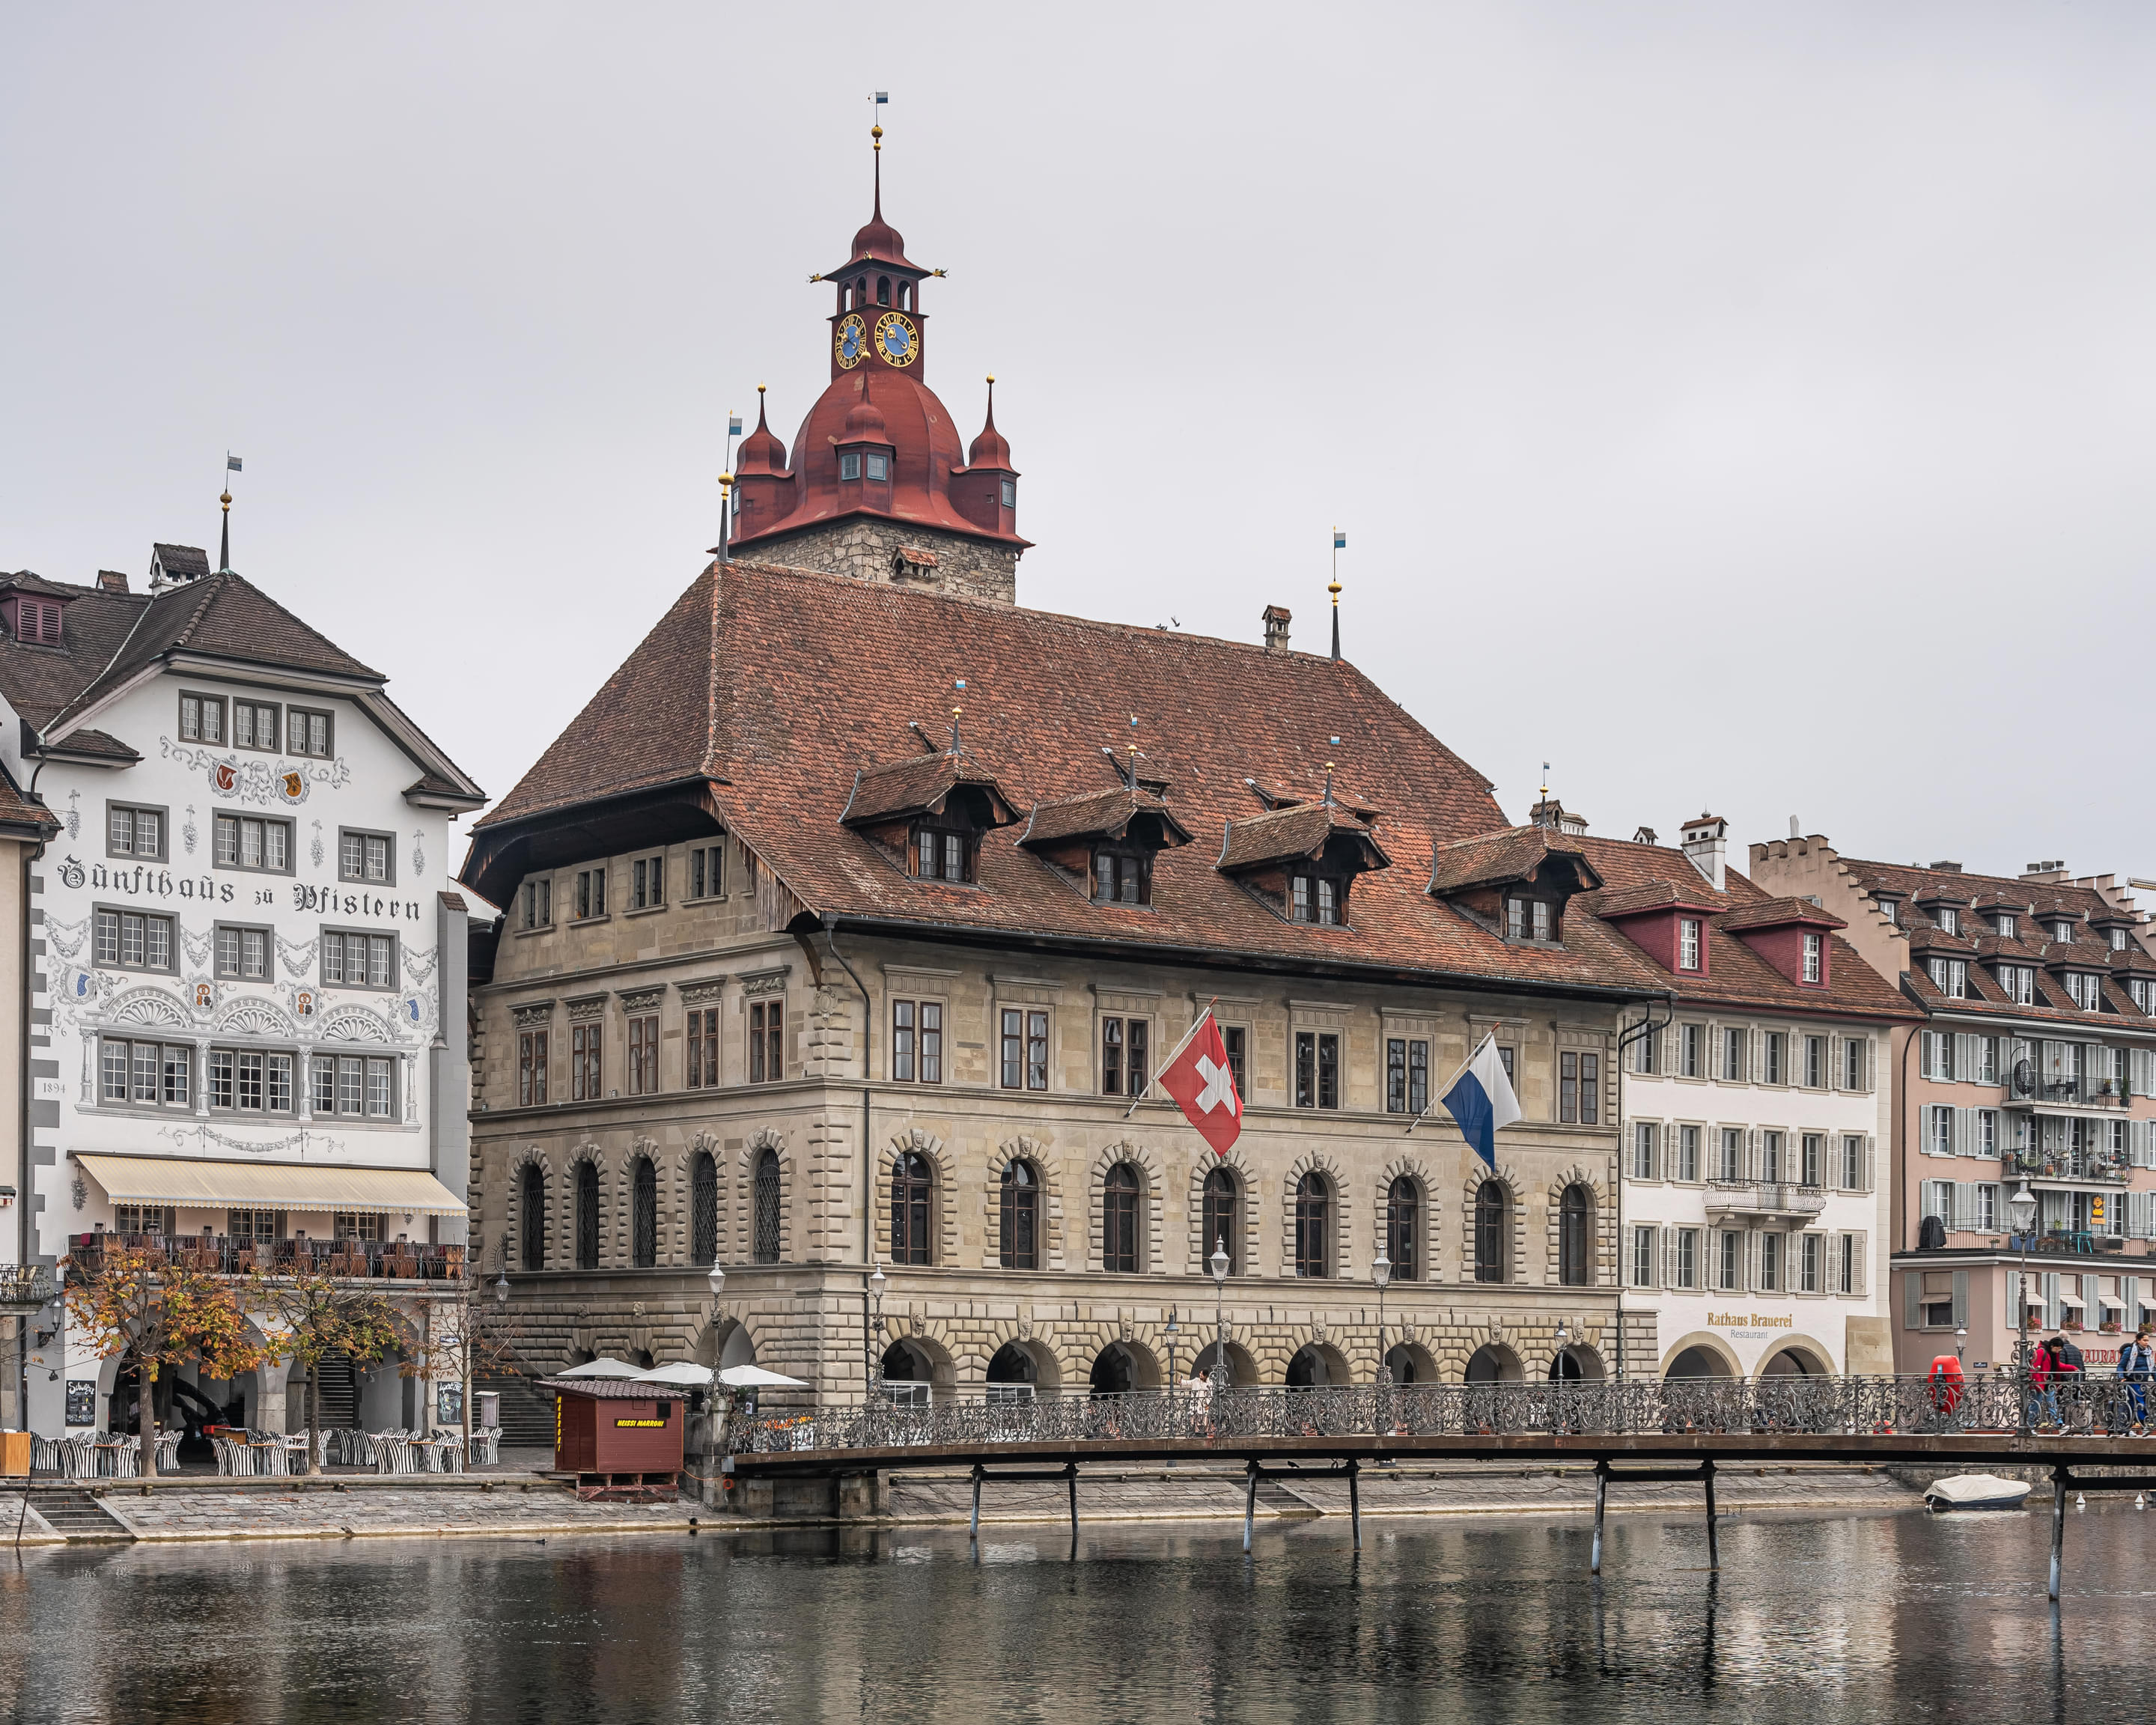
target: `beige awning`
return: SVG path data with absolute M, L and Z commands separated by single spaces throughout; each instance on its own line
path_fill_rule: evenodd
M 428 1171 L 140 1157 L 83 1153 L 74 1158 L 116 1203 L 146 1203 L 204 1208 L 282 1209 L 287 1211 L 464 1214 L 465 1204 Z

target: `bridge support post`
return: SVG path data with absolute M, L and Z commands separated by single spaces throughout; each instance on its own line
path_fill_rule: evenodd
M 972 1471 L 972 1509 L 969 1536 L 973 1542 L 978 1543 L 980 1518 L 981 1502 L 984 1470 L 981 1464 L 976 1463 Z
M 1609 1469 L 1608 1461 L 1604 1458 L 1596 1463 L 1596 1489 L 1594 1524 L 1590 1559 L 1590 1574 L 1599 1576 L 1601 1568 L 1606 1499 Z
M 1353 1550 L 1359 1553 L 1362 1548 L 1362 1539 L 1360 1522 L 1358 1481 L 1358 1463 L 1355 1458 L 1350 1457 L 1346 1463 L 1350 1499 Z
M 1715 1495 L 1713 1460 L 1704 1459 L 1702 1469 L 1707 1527 L 1707 1541 L 1710 1572 L 1719 1573 L 1717 1517 Z
M 1254 1459 L 1246 1462 L 1246 1500 L 1243 1539 L 1243 1548 L 1245 1553 L 1250 1552 L 1253 1542 L 1255 1497 L 1259 1476 L 1259 1465 Z
M 1072 1542 L 1075 1549 L 1078 1536 L 1078 1512 L 1076 1491 L 1077 1477 L 1077 1468 L 1075 1461 L 1066 1463 L 1065 1471 L 1069 1496 L 1070 1517 Z
M 2069 1471 L 2064 1464 L 2055 1464 L 2054 1468 L 2054 1506 L 2049 1573 L 2048 1598 L 2055 1604 L 2060 1599 L 2063 1538 Z

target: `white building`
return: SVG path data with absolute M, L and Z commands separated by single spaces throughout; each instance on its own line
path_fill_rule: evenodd
M 384 693 L 384 680 L 228 569 L 213 572 L 198 549 L 155 547 L 146 595 L 109 572 L 89 587 L 0 575 L 0 765 L 59 824 L 28 873 L 28 1086 L 10 1256 L 60 1279 L 59 1260 L 105 1234 L 131 1236 L 234 1275 L 309 1258 L 336 1274 L 367 1276 L 395 1301 L 418 1357 L 435 1305 L 463 1260 L 467 1153 L 464 901 L 452 891 L 449 824 L 482 793 Z M 18 1343 L 30 1426 L 44 1435 L 131 1421 L 132 1394 L 110 1405 L 122 1360 L 96 1358 L 69 1333 L 56 1301 L 33 1318 Z M 234 1415 L 259 1428 L 285 1429 L 285 1368 L 272 1365 L 235 1384 L 160 1384 L 160 1420 Z M 323 1387 L 330 1404 L 383 1425 L 420 1425 L 424 1384 L 392 1368 Z
M 1922 1016 L 1837 933 L 1843 923 L 1805 899 L 1772 898 L 1725 863 L 1726 824 L 1705 815 L 1684 827 L 1682 850 L 1658 846 L 1645 829 L 1635 842 L 1589 839 L 1591 860 L 1607 884 L 1593 908 L 1666 972 L 1671 996 L 1628 1048 L 1621 1097 L 1625 1168 L 1620 1243 L 1628 1328 L 1651 1312 L 1663 1375 L 1749 1377 L 1768 1373 L 1891 1373 L 1893 1356 L 1887 1312 L 1893 1031 Z

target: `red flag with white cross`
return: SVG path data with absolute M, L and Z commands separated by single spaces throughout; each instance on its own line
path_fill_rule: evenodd
M 1224 1156 L 1237 1139 L 1240 1128 L 1241 1105 L 1220 1029 L 1209 1009 L 1176 1053 L 1158 1074 L 1158 1082 L 1178 1104 L 1188 1122 L 1202 1134 L 1217 1155 Z

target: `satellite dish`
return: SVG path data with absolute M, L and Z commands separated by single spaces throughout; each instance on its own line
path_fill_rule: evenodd
M 2034 1073 L 2030 1061 L 2025 1059 L 2016 1061 L 2012 1071 L 2013 1093 L 2020 1096 L 2032 1095 L 2035 1088 Z

